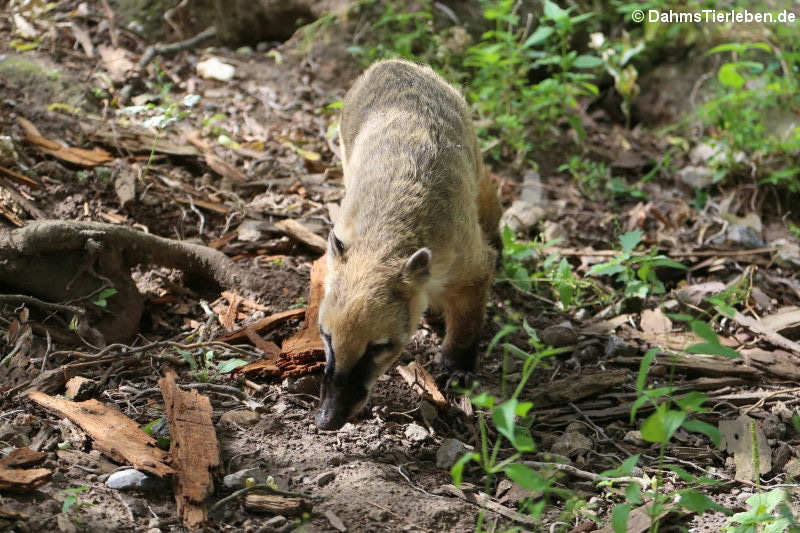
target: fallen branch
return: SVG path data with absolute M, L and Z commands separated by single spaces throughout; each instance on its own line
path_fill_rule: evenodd
M 193 37 L 185 40 L 174 43 L 153 45 L 147 48 L 138 64 L 139 69 L 144 69 L 156 56 L 175 53 L 192 48 L 198 45 L 202 42 L 216 36 L 217 32 L 216 27 L 212 26 Z
M 326 240 L 311 231 L 295 219 L 289 218 L 279 221 L 274 224 L 277 229 L 296 240 L 302 243 L 317 252 L 324 254 L 327 248 Z
M 800 343 L 788 339 L 775 331 L 765 327 L 757 321 L 738 312 L 731 318 L 743 327 L 746 327 L 755 333 L 763 335 L 766 340 L 775 345 L 790 351 L 796 355 L 800 355 Z

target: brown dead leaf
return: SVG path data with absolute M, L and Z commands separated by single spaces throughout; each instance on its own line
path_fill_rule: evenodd
M 129 53 L 126 49 L 112 47 L 104 45 L 100 45 L 98 49 L 104 65 L 112 81 L 119 82 L 124 82 L 127 78 L 127 73 L 135 68 L 135 65 L 129 57 Z
M 647 309 L 641 312 L 640 325 L 642 332 L 660 334 L 665 334 L 670 332 L 672 328 L 672 321 L 658 308 L 654 309 Z
M 446 399 L 437 386 L 434 379 L 426 369 L 415 361 L 405 366 L 401 365 L 397 367 L 397 371 L 401 376 L 418 395 L 428 398 L 439 407 L 444 407 L 447 403 Z
M 25 138 L 40 150 L 57 158 L 71 163 L 83 166 L 91 167 L 107 163 L 113 159 L 110 153 L 100 148 L 96 147 L 92 150 L 88 150 L 67 146 L 53 140 L 43 137 L 32 123 L 22 117 L 18 117 L 18 122 L 25 132 Z

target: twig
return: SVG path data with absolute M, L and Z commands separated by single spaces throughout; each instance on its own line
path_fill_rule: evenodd
M 34 306 L 51 311 L 59 311 L 71 313 L 81 316 L 85 316 L 85 310 L 80 308 L 67 305 L 46 302 L 37 298 L 25 295 L 0 295 L 0 302 L 16 303 L 19 302 Z
M 256 490 L 262 490 L 283 496 L 307 499 L 317 499 L 310 495 L 282 490 L 267 484 L 256 484 L 236 491 L 230 495 L 221 499 L 215 503 L 209 508 L 208 513 L 210 515 L 214 513 L 219 508 L 243 495 Z
M 775 391 L 768 395 L 761 398 L 754 404 L 748 407 L 743 411 L 742 410 L 741 415 L 747 415 L 751 411 L 761 406 L 768 400 L 774 397 L 779 395 L 791 393 L 800 392 L 800 386 L 799 388 L 795 388 L 783 390 Z
M 186 40 L 168 44 L 161 44 L 148 47 L 139 62 L 138 67 L 143 70 L 156 56 L 161 55 L 174 53 L 194 47 L 203 41 L 216 36 L 217 32 L 216 27 L 212 26 L 192 37 Z
M 521 461 L 526 466 L 537 468 L 551 468 L 572 474 L 572 475 L 595 482 L 602 481 L 615 481 L 627 483 L 637 482 L 642 486 L 646 486 L 647 482 L 642 478 L 631 476 L 610 477 L 604 476 L 591 472 L 579 469 L 571 465 L 563 463 L 559 463 L 532 461 Z
M 731 318 L 740 325 L 745 327 L 758 334 L 763 335 L 766 340 L 775 345 L 790 351 L 796 355 L 800 355 L 800 343 L 792 341 L 772 330 L 766 328 L 753 319 L 738 312 Z

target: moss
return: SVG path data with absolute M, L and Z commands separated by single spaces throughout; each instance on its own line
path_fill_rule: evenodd
M 72 80 L 67 80 L 61 71 L 52 64 L 33 55 L 10 54 L 5 56 L 0 56 L 0 77 L 7 85 L 25 95 L 33 102 L 48 104 L 57 103 L 80 108 L 84 102 L 84 86 Z

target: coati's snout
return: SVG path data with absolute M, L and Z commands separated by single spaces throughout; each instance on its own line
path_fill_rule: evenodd
M 362 409 L 368 397 L 368 390 L 363 384 L 349 381 L 348 376 L 336 376 L 335 373 L 326 371 L 323 379 L 320 396 L 320 406 L 315 418 L 315 423 L 320 429 L 329 430 L 335 430 L 341 428 L 348 420 Z

